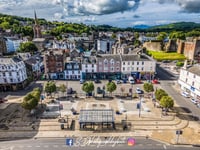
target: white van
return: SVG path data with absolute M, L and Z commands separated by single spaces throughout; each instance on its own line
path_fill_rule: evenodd
M 134 84 L 135 82 L 134 78 L 131 76 L 129 76 L 128 80 L 130 84 Z
M 190 94 L 186 92 L 182 92 L 181 95 L 187 98 L 191 97 L 188 95 Z

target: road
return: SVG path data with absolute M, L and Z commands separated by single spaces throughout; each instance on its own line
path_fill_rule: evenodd
M 149 139 L 145 139 L 140 137 L 136 137 L 135 140 L 135 145 L 133 146 L 128 146 L 127 142 L 125 140 L 125 144 L 112 145 L 110 144 L 105 145 L 101 144 L 102 145 L 95 144 L 97 145 L 91 144 L 86 146 L 80 145 L 82 146 L 75 145 L 77 146 L 68 146 L 66 144 L 66 139 L 35 139 L 23 140 L 11 141 L 1 142 L 0 145 L 0 150 L 25 150 L 29 149 L 34 150 L 46 150 L 44 149 L 51 150 L 62 150 L 66 149 L 77 150 L 91 150 L 95 149 L 102 150 L 132 150 L 130 149 L 139 150 L 167 150 L 165 149 L 172 150 L 197 150 L 198 148 L 199 147 L 185 146 L 180 146 L 182 145 L 176 146 L 172 145 L 168 145 Z M 74 145 L 77 143 L 75 142 L 74 142 Z
M 176 83 L 173 83 L 177 81 L 177 77 L 168 71 L 167 71 L 162 68 L 158 66 L 157 72 L 158 76 L 160 79 L 161 86 L 176 102 L 180 107 L 182 107 L 185 112 L 189 114 L 187 115 L 192 119 L 200 120 L 199 119 L 200 113 L 200 109 L 195 105 L 192 102 L 191 103 L 189 98 L 182 97 L 181 94 L 171 86 Z

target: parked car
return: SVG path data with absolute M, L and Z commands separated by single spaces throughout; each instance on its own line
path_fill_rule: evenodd
M 67 90 L 67 94 L 73 94 L 74 92 L 72 88 L 68 88 Z
M 121 81 L 120 80 L 116 80 L 117 85 L 118 84 L 121 84 Z
M 134 78 L 131 76 L 129 76 L 128 80 L 130 84 L 134 84 L 135 82 Z
M 83 84 L 85 81 L 86 80 L 80 79 L 80 84 Z
M 197 107 L 200 108 L 200 103 L 199 104 L 198 102 Z
M 182 92 L 181 95 L 187 98 L 191 97 L 188 95 L 190 94 L 186 92 Z
M 97 79 L 95 79 L 94 82 L 97 83 L 101 83 L 101 81 Z
M 156 79 L 155 79 L 151 81 L 153 82 L 151 83 L 155 84 L 159 84 L 159 81 Z
M 7 99 L 0 98 L 0 103 L 3 103 L 7 101 Z
M 139 88 L 137 86 L 136 91 L 137 94 L 142 94 L 143 91 Z
M 193 102 L 196 106 L 198 104 L 197 99 L 196 101 L 193 97 L 191 100 L 192 104 Z

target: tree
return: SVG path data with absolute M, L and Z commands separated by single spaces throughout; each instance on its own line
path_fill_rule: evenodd
M 85 93 L 86 91 L 86 94 L 88 94 L 94 91 L 94 86 L 93 82 L 89 81 L 91 82 L 85 82 L 82 87 L 82 89 Z
M 108 82 L 106 86 L 106 91 L 107 89 L 108 93 L 109 91 L 112 96 L 112 92 L 116 90 L 117 86 L 115 83 L 116 82 L 111 81 L 113 82 Z
M 52 81 L 48 81 L 45 86 L 45 92 L 51 94 L 56 91 L 56 86 L 54 82 Z
M 174 106 L 174 100 L 169 96 L 163 96 L 160 101 L 160 105 L 165 108 L 166 111 Z
M 59 92 L 60 90 L 63 94 L 64 97 L 64 92 L 66 92 L 66 85 L 65 84 L 61 84 L 59 87 Z
M 167 38 L 167 33 L 165 32 L 160 32 L 158 36 L 157 35 L 157 40 L 164 41 L 165 38 Z
M 37 51 L 38 51 L 38 49 L 34 43 L 32 42 L 27 42 L 25 43 L 21 43 L 19 47 L 19 50 L 17 51 L 22 52 L 29 52 L 33 53 Z
M 23 101 L 21 105 L 24 109 L 31 110 L 37 107 L 39 101 L 38 101 L 36 96 L 33 95 L 33 93 L 29 93 L 24 97 Z
M 155 95 L 156 99 L 160 101 L 161 100 L 163 96 L 168 96 L 168 94 L 162 89 L 158 89 L 157 91 L 156 89 Z
M 34 88 L 32 92 L 30 93 L 39 101 L 40 100 L 41 92 L 42 91 L 38 88 Z
M 154 90 L 153 84 L 151 83 L 144 83 L 143 87 L 146 92 L 153 92 Z

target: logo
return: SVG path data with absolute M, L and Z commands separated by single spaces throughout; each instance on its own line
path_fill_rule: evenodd
M 69 146 L 73 146 L 73 139 L 66 139 L 66 145 Z
M 135 144 L 135 139 L 133 138 L 128 138 L 127 142 L 128 144 L 128 146 L 134 146 Z

